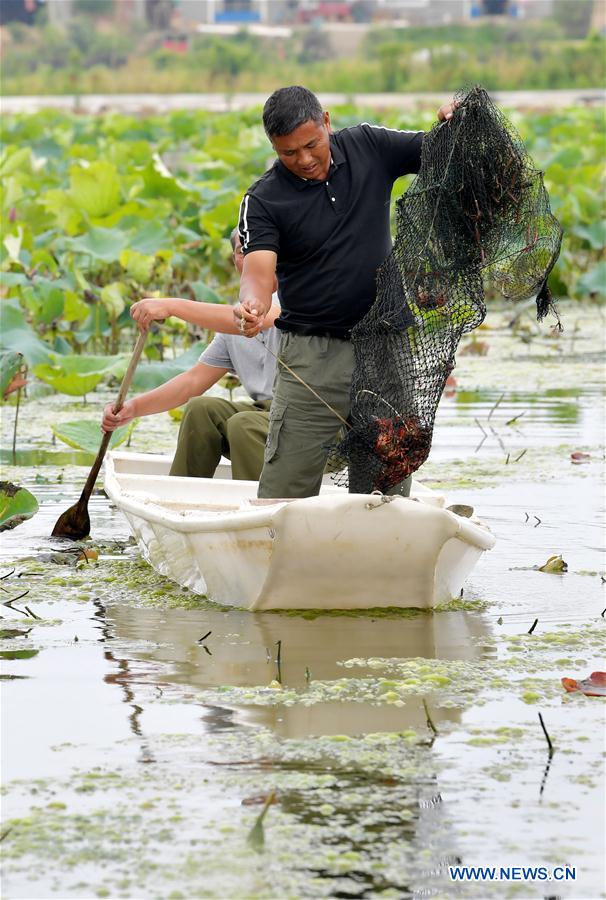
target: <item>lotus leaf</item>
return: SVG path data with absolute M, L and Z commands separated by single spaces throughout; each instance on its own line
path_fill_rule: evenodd
M 95 455 L 97 454 L 102 437 L 99 420 L 80 420 L 51 426 L 54 435 L 64 443 L 73 448 Z M 110 450 L 117 447 L 129 438 L 137 424 L 139 420 L 135 420 L 127 425 L 118 428 L 113 432 L 109 446 Z
M 25 316 L 17 300 L 12 298 L 2 300 L 0 304 L 0 343 L 3 349 L 22 353 L 26 361 L 32 366 L 48 362 L 52 353 L 51 348 L 37 337 L 30 325 L 26 321 Z
M 602 250 L 606 245 L 606 219 L 594 222 L 589 225 L 576 225 L 572 230 L 575 235 L 588 242 L 592 249 L 597 250 Z
M 71 168 L 70 177 L 70 193 L 78 207 L 82 209 L 90 216 L 95 218 L 110 215 L 120 203 L 121 193 L 119 177 L 115 166 L 108 162 L 98 161 L 85 166 Z
M 206 345 L 200 341 L 179 357 L 171 361 L 140 364 L 134 374 L 132 383 L 135 390 L 147 391 L 157 387 L 179 374 L 186 371 L 198 362 L 200 356 Z
M 24 190 L 18 178 L 12 176 L 3 179 L 2 204 L 2 210 L 8 212 L 20 201 L 24 194 Z
M 0 484 L 0 531 L 11 529 L 30 518 L 38 511 L 39 505 L 35 497 L 26 489 L 3 480 Z
M 3 180 L 13 173 L 27 171 L 31 168 L 31 149 L 28 147 L 15 148 L 6 146 L 0 156 L 0 175 Z
M 125 308 L 124 294 L 125 290 L 124 286 L 118 282 L 112 282 L 102 288 L 100 294 L 102 302 L 110 317 L 114 319 L 118 318 Z
M 143 196 L 154 197 L 166 197 L 175 202 L 185 203 L 188 198 L 188 191 L 185 185 L 173 176 L 158 154 L 154 154 L 152 160 L 141 171 L 144 181 L 144 189 Z
M 129 242 L 126 233 L 116 228 L 102 228 L 91 226 L 85 235 L 74 238 L 69 238 L 64 242 L 67 247 L 77 253 L 87 255 L 94 259 L 99 261 L 112 263 L 119 259 L 120 253 Z
M 7 289 L 17 286 L 27 285 L 31 283 L 31 279 L 23 272 L 2 271 L 4 272 L 0 272 L 0 286 Z
M 127 272 L 130 277 L 142 285 L 147 285 L 151 279 L 155 263 L 155 256 L 151 255 L 145 255 L 136 250 L 130 249 L 124 249 L 120 255 L 120 263 Z
M 93 336 L 105 336 L 111 333 L 111 328 L 105 307 L 101 304 L 97 302 L 90 310 L 88 317 L 81 327 L 74 333 L 74 337 L 78 344 L 86 344 Z
M 23 227 L 19 226 L 15 234 L 7 235 L 4 239 L 3 244 L 11 261 L 18 263 L 20 262 L 20 256 L 24 233 Z
M 167 249 L 173 243 L 170 235 L 166 228 L 157 222 L 153 221 L 147 223 L 139 229 L 129 234 L 128 241 L 128 246 L 131 250 L 135 250 L 144 255 L 153 255 L 163 249 Z
M 606 261 L 601 261 L 590 270 L 580 277 L 577 284 L 577 290 L 583 295 L 597 296 L 606 297 Z
M 33 371 L 36 376 L 50 385 L 57 391 L 73 396 L 81 396 L 94 390 L 103 379 L 110 375 L 119 375 L 124 371 L 125 365 L 124 357 L 106 357 L 84 356 L 61 357 L 56 354 L 51 354 L 51 363 L 35 366 Z
M 41 203 L 43 207 L 49 214 L 53 216 L 57 224 L 62 231 L 69 235 L 75 235 L 83 226 L 83 216 L 72 197 L 67 191 L 59 189 L 51 189 L 41 196 Z
M 88 318 L 90 311 L 89 307 L 80 297 L 76 292 L 68 290 L 64 295 L 64 313 L 65 319 L 69 322 L 79 322 L 84 321 Z
M 213 208 L 200 214 L 199 221 L 201 227 L 212 236 L 221 236 L 225 233 L 227 229 L 231 230 L 237 222 L 240 197 L 234 194 L 231 198 L 219 204 Z
M 196 300 L 213 303 L 222 303 L 223 301 L 219 295 L 206 284 L 202 281 L 195 281 L 190 284 Z
M 28 310 L 32 313 L 34 324 L 50 325 L 61 317 L 64 311 L 64 294 L 60 287 L 56 287 L 52 280 L 46 279 L 40 279 L 23 288 L 21 292 L 22 297 Z
M 65 338 L 61 335 L 57 335 L 53 344 L 53 352 L 63 355 L 69 355 L 72 351 L 72 347 Z

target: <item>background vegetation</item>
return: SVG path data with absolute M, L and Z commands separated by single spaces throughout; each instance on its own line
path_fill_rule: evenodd
M 261 127 L 259 109 L 243 113 L 184 112 L 139 118 L 116 114 L 94 117 L 61 114 L 54 111 L 6 118 L 0 164 L 3 244 L 0 249 L 2 344 L 5 351 L 19 351 L 35 374 L 58 390 L 77 395 L 86 394 L 107 378 L 119 376 L 124 366 L 123 352 L 133 346 L 134 332 L 129 315 L 130 303 L 144 296 L 177 296 L 214 302 L 233 300 L 237 290 L 228 237 L 237 219 L 240 200 L 248 185 L 264 171 L 272 152 Z M 544 168 L 553 207 L 566 230 L 563 252 L 551 279 L 555 294 L 583 299 L 601 297 L 606 283 L 603 146 L 600 110 L 583 109 L 529 117 L 513 116 L 537 164 Z M 192 364 L 199 352 L 185 326 L 172 319 L 148 340 L 147 355 L 156 364 L 139 368 L 136 386 L 148 388 Z M 401 127 L 430 127 L 435 114 L 427 112 L 410 119 L 395 113 L 382 117 L 383 124 Z M 370 111 L 346 107 L 334 111 L 336 128 L 373 117 Z M 407 182 L 403 178 L 393 190 L 400 195 Z
M 268 92 L 286 83 L 304 83 L 315 91 L 327 90 L 349 93 L 396 91 L 435 91 L 451 93 L 454 85 L 481 83 L 488 89 L 517 90 L 599 87 L 604 82 L 605 37 L 588 32 L 592 7 L 583 0 L 559 0 L 555 7 L 559 19 L 523 22 L 508 19 L 503 25 L 487 24 L 425 28 L 372 28 L 355 56 L 336 59 L 326 32 L 316 28 L 298 29 L 290 40 L 263 40 L 244 31 L 232 38 L 192 35 L 186 54 L 163 47 L 165 33 L 134 27 L 115 26 L 111 20 L 96 21 L 84 14 L 72 20 L 64 31 L 43 24 L 34 28 L 12 23 L 6 30 L 8 37 L 3 50 L 3 94 L 55 94 L 147 92 Z

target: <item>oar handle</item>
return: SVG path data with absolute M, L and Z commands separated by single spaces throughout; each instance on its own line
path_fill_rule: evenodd
M 112 408 L 115 415 L 122 407 L 136 368 L 144 348 L 147 337 L 147 331 L 140 331 L 139 335 L 128 366 L 121 384 L 116 402 Z M 80 505 L 86 506 L 93 489 L 112 436 L 112 432 L 106 432 L 103 436 L 99 450 L 85 484 L 79 501 Z
M 116 402 L 113 407 L 114 414 L 118 413 L 122 407 L 136 368 L 144 348 L 147 337 L 147 331 L 140 331 L 136 344 L 127 369 L 124 376 L 121 384 Z

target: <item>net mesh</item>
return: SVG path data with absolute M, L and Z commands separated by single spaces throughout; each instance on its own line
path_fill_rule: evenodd
M 377 272 L 377 295 L 372 307 L 351 333 L 355 359 L 349 429 L 330 457 L 336 481 L 356 492 L 389 491 L 420 467 L 429 455 L 437 406 L 455 362 L 455 354 L 462 335 L 477 327 L 485 319 L 485 285 L 489 279 L 505 298 L 515 301 L 535 296 L 539 320 L 551 309 L 555 313 L 546 280 L 558 256 L 562 237 L 561 225 L 552 214 L 541 172 L 535 169 L 518 135 L 479 86 L 457 99 L 459 105 L 450 121 L 438 124 L 424 137 L 420 170 L 410 187 L 396 203 L 396 235 L 392 251 Z

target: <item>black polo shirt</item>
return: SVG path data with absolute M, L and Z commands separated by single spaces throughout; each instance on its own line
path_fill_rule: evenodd
M 319 334 L 346 337 L 351 329 L 367 312 L 374 300 L 376 270 L 391 251 L 390 218 L 390 200 L 393 183 L 400 176 L 419 171 L 423 132 L 407 132 L 362 123 L 330 135 L 332 161 L 327 181 L 305 180 L 291 173 L 279 159 L 246 193 L 240 207 L 239 231 L 244 255 L 259 250 L 271 250 L 277 253 L 277 272 L 282 312 L 276 322 L 278 328 L 304 334 Z

